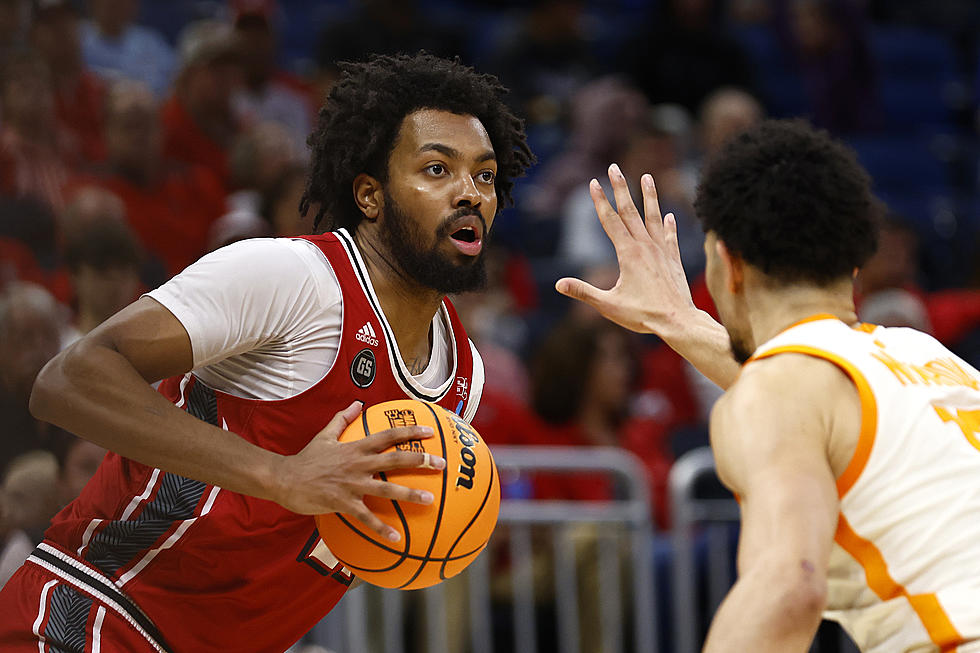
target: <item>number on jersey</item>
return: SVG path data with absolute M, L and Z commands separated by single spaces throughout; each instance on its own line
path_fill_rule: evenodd
M 935 411 L 943 422 L 953 422 L 960 428 L 963 434 L 973 447 L 980 450 L 980 410 L 971 410 L 955 409 L 955 415 L 949 409 L 939 406 L 934 406 Z

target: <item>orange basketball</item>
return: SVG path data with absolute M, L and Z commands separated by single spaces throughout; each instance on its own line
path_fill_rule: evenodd
M 447 463 L 445 470 L 407 469 L 378 474 L 382 479 L 409 487 L 431 491 L 435 500 L 428 505 L 403 502 L 367 495 L 364 503 L 383 521 L 400 532 L 401 538 L 396 544 L 384 539 L 354 517 L 338 513 L 318 515 L 316 521 L 321 538 L 337 559 L 356 576 L 377 586 L 402 589 L 416 589 L 431 586 L 459 573 L 471 563 L 485 547 L 497 522 L 500 501 L 499 478 L 490 450 L 473 428 L 457 415 L 435 404 L 405 399 L 376 404 L 365 409 L 360 419 L 348 426 L 339 438 L 341 442 L 356 440 L 393 427 L 415 425 L 432 426 L 436 437 L 402 443 L 396 446 L 425 452 L 445 458 Z

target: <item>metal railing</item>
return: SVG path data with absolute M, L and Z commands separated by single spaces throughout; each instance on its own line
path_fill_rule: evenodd
M 732 529 L 739 520 L 739 508 L 733 498 L 699 497 L 699 486 L 717 479 L 712 451 L 705 447 L 687 452 L 675 462 L 670 471 L 669 488 L 673 524 L 672 537 L 674 559 L 672 580 L 673 626 L 675 640 L 674 653 L 698 653 L 701 649 L 704 629 L 734 581 Z M 832 640 L 829 647 L 840 653 L 857 653 L 857 648 L 841 629 L 838 635 L 828 632 Z M 706 592 L 699 592 L 700 578 L 705 578 Z M 827 650 L 815 642 L 810 651 Z M 698 560 L 698 550 L 703 553 Z
M 531 529 L 550 531 L 551 556 L 555 567 L 553 592 L 558 650 L 562 653 L 595 653 L 581 650 L 576 553 L 571 531 L 578 525 L 589 524 L 596 529 L 599 639 L 603 653 L 643 652 L 657 653 L 656 592 L 652 559 L 651 501 L 644 467 L 633 455 L 615 448 L 521 447 L 495 447 L 493 451 L 505 492 L 495 539 L 505 546 L 510 559 L 512 642 L 496 642 L 502 649 L 520 653 L 536 651 L 539 639 L 534 578 L 534 542 Z M 414 652 L 453 653 L 457 650 L 475 653 L 493 653 L 497 635 L 493 622 L 490 557 L 484 552 L 456 579 L 414 593 L 366 586 L 350 592 L 312 634 L 312 640 L 338 653 L 403 653 L 406 649 L 406 623 L 410 611 L 412 624 L 425 624 L 414 636 Z M 506 491 L 530 474 L 542 472 L 602 474 L 615 481 L 624 498 L 602 502 L 559 501 L 507 498 Z M 629 568 L 629 593 L 623 591 L 622 566 Z M 627 637 L 623 614 L 631 616 L 631 632 Z

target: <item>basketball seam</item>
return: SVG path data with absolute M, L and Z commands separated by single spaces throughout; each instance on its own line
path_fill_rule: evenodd
M 473 525 L 482 513 L 487 503 L 490 494 L 494 486 L 494 478 L 496 475 L 496 469 L 495 465 L 490 465 L 491 473 L 490 483 L 488 485 L 487 490 L 479 507 L 474 514 L 470 521 L 460 533 L 448 550 L 446 559 L 442 562 L 439 573 L 442 580 L 446 580 L 445 569 L 449 561 L 450 555 L 465 535 Z M 477 551 L 477 552 L 486 546 L 489 537 Z
M 431 412 L 435 422 L 438 427 L 442 448 L 442 456 L 447 462 L 442 474 L 442 490 L 441 497 L 434 529 L 430 539 L 428 549 L 421 563 L 411 578 L 399 588 L 408 587 L 421 573 L 426 564 L 430 561 L 431 554 L 437 540 L 442 523 L 446 500 L 449 468 L 449 457 L 447 454 L 447 446 L 445 434 L 442 424 L 442 420 L 430 404 L 425 404 L 426 408 Z
M 350 529 L 363 538 L 373 543 L 383 550 L 393 553 L 399 556 L 396 562 L 386 567 L 376 569 L 375 572 L 383 572 L 393 570 L 409 558 L 410 544 L 411 540 L 410 529 L 402 511 L 396 500 L 390 500 L 402 524 L 404 533 L 404 550 L 398 551 L 380 543 L 372 537 L 362 531 L 346 519 L 343 514 L 337 512 L 337 517 Z M 365 439 L 372 434 L 367 421 L 367 409 L 361 413 L 362 429 Z M 383 472 L 378 472 L 381 479 L 387 482 L 387 475 Z M 355 569 L 354 567 L 345 562 L 345 566 L 351 569 Z M 364 568 L 356 568 L 360 570 Z

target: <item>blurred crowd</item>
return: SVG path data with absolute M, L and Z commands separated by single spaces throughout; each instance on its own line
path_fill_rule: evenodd
M 657 526 L 669 526 L 665 480 L 675 458 L 707 442 L 706 418 L 720 391 L 656 338 L 633 335 L 556 295 L 551 285 L 569 273 L 608 288 L 616 281 L 616 255 L 596 220 L 586 184 L 617 161 L 632 184 L 645 172 L 654 174 L 662 207 L 677 216 L 682 258 L 699 307 L 714 311 L 703 282 L 702 234 L 692 208 L 701 165 L 733 135 L 766 117 L 802 116 L 848 141 L 874 178 L 876 192 L 888 208 L 879 252 L 859 275 L 859 314 L 864 321 L 927 330 L 976 366 L 980 361 L 980 147 L 980 41 L 980 8 L 974 0 L 549 0 L 482 4 L 460 0 L 170 0 L 0 0 L 0 407 L 0 584 L 34 546 L 51 515 L 75 496 L 105 452 L 31 416 L 27 407 L 34 376 L 60 349 L 209 251 L 242 238 L 302 235 L 313 227 L 298 210 L 308 158 L 305 142 L 322 98 L 339 76 L 338 62 L 380 53 L 426 51 L 460 59 L 502 77 L 540 162 L 516 187 L 517 206 L 503 210 L 493 228 L 488 291 L 458 298 L 460 312 L 486 363 L 487 384 L 476 426 L 490 443 L 622 447 L 638 455 L 649 471 Z M 539 476 L 509 483 L 505 494 L 589 500 L 609 498 L 618 491 L 600 478 Z

